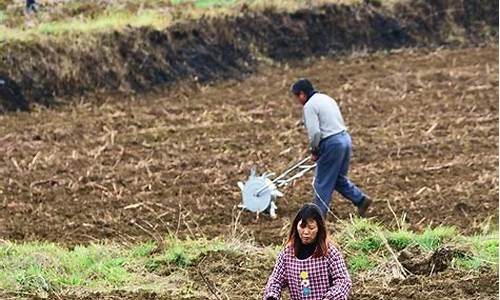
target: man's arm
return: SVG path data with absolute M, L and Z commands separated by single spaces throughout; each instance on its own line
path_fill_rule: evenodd
M 321 139 L 321 135 L 319 123 L 319 118 L 317 113 L 312 105 L 305 105 L 304 108 L 304 118 L 305 126 L 307 130 L 309 139 L 309 149 L 313 155 L 319 155 L 319 146 Z

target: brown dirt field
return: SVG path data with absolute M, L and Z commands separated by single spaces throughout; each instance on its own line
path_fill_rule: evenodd
M 0 150 L 3 154 L 0 165 L 0 238 L 17 240 L 49 240 L 72 244 L 105 239 L 132 241 L 150 239 L 150 235 L 169 231 L 182 235 L 214 237 L 230 232 L 240 198 L 237 181 L 246 179 L 252 165 L 257 165 L 259 174 L 267 170 L 279 172 L 306 153 L 306 133 L 297 123 L 301 115 L 301 109 L 288 94 L 289 85 L 300 76 L 309 77 L 319 89 L 337 98 L 353 138 L 354 148 L 350 177 L 376 200 L 370 216 L 390 227 L 395 221 L 388 202 L 398 217 L 406 213 L 406 220 L 416 229 L 438 224 L 455 225 L 467 233 L 478 231 L 488 219 L 498 217 L 498 47 L 493 45 L 476 48 L 424 50 L 411 49 L 371 55 L 358 53 L 342 58 L 325 58 L 263 67 L 260 72 L 241 81 L 227 81 L 209 85 L 185 84 L 145 96 L 110 95 L 100 97 L 91 103 L 82 103 L 49 110 L 41 107 L 30 113 L 0 115 Z M 312 198 L 311 174 L 285 190 L 285 197 L 279 200 L 278 220 L 263 218 L 254 224 L 254 214 L 244 213 L 239 223 L 258 241 L 265 244 L 280 243 L 290 218 L 302 204 Z M 347 219 L 355 208 L 336 194 L 331 207 L 340 219 Z

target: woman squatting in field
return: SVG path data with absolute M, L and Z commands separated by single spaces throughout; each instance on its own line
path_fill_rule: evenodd
M 319 300 L 346 300 L 350 293 L 352 283 L 343 258 L 339 251 L 327 240 L 327 233 L 325 223 L 318 206 L 314 204 L 305 204 L 298 212 L 292 224 L 287 244 L 279 254 L 274 268 L 268 280 L 264 293 L 263 300 L 280 300 L 283 288 L 289 287 L 291 299 L 296 300 L 300 299 Z

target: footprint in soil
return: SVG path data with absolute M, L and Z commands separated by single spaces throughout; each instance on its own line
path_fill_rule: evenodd
M 470 212 L 470 206 L 465 203 L 461 202 L 458 202 L 454 207 L 455 210 L 460 212 L 466 217 L 468 217 L 468 212 Z

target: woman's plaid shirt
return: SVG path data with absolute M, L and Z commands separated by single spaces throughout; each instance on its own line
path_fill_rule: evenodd
M 271 298 L 280 299 L 283 288 L 289 287 L 291 299 L 296 300 L 300 299 L 317 300 L 327 299 L 332 300 L 343 300 L 348 298 L 351 290 L 352 283 L 343 258 L 339 251 L 330 243 L 327 255 L 322 257 L 312 257 L 302 260 L 296 258 L 291 247 L 287 247 L 279 253 L 274 269 L 267 283 L 264 294 L 264 300 Z

